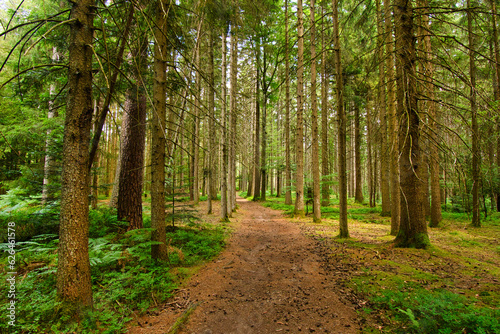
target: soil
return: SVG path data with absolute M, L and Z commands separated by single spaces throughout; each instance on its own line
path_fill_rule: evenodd
M 234 231 L 225 249 L 216 259 L 205 266 L 189 279 L 183 288 L 178 290 L 175 297 L 156 314 L 145 316 L 134 321 L 135 326 L 129 328 L 129 333 L 169 333 L 176 321 L 184 316 L 187 320 L 178 332 L 191 334 L 270 333 L 282 332 L 295 333 L 360 333 L 366 320 L 355 312 L 364 304 L 343 283 L 351 273 L 340 261 L 335 261 L 335 255 L 318 239 L 306 236 L 305 224 L 299 220 L 285 218 L 281 212 L 263 207 L 257 203 L 238 198 L 239 209 L 230 223 Z M 210 218 L 214 223 L 219 215 L 215 212 Z

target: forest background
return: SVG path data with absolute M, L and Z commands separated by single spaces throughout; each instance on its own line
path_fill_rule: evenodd
M 115 271 L 97 274 L 105 268 L 123 266 L 137 281 L 145 266 L 160 276 L 142 278 L 157 289 L 172 282 L 163 266 L 182 261 L 178 251 L 193 239 L 193 262 L 213 257 L 225 242 L 223 228 L 189 228 L 196 219 L 193 209 L 201 199 L 208 201 L 208 213 L 212 213 L 212 201 L 221 201 L 221 221 L 228 221 L 235 209 L 237 192 L 256 201 L 274 201 L 274 197 L 283 198 L 280 205 L 296 217 L 303 217 L 311 204 L 313 221 L 318 223 L 336 206 L 339 237 L 349 238 L 349 206 L 358 205 L 390 219 L 390 231 L 396 247 L 432 248 L 427 227 L 441 228 L 454 213 L 476 228 L 498 226 L 500 206 L 500 57 L 496 1 L 325 1 L 315 2 L 211 0 L 191 1 L 25 1 L 2 1 L 0 45 L 0 134 L 1 228 L 7 230 L 15 221 L 15 244 L 2 232 L 2 249 L 31 252 L 21 272 L 32 275 L 25 297 L 52 285 L 52 294 L 64 319 L 56 327 L 81 322 L 90 306 L 111 296 L 96 297 L 92 285 L 112 282 Z M 45 300 L 39 316 L 48 321 L 54 306 Z M 186 228 L 176 230 L 175 221 Z

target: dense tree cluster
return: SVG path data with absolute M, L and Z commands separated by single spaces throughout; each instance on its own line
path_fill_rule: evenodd
M 471 212 L 472 226 L 481 227 L 481 217 L 500 210 L 500 57 L 496 1 L 453 2 L 424 0 L 312 1 L 232 0 L 80 1 L 66 2 L 48 0 L 2 3 L 0 53 L 0 147 L 1 193 L 34 198 L 44 207 L 57 206 L 59 214 L 58 296 L 75 316 L 92 303 L 88 250 L 88 206 L 96 207 L 99 195 L 110 199 L 109 206 L 116 207 L 119 219 L 128 222 L 128 229 L 142 228 L 142 197 L 151 195 L 152 258 L 166 259 L 165 196 L 185 192 L 196 203 L 206 195 L 210 213 L 213 201 L 221 195 L 221 220 L 228 220 L 236 208 L 236 190 L 242 191 L 255 200 L 266 200 L 266 196 L 284 196 L 290 206 L 295 192 L 295 215 L 302 216 L 310 199 L 315 222 L 321 220 L 321 205 L 328 205 L 332 195 L 340 199 L 340 237 L 348 237 L 347 210 L 348 199 L 382 206 L 382 215 L 391 217 L 391 231 L 398 246 L 426 248 L 430 243 L 426 226 L 439 227 L 442 209 Z

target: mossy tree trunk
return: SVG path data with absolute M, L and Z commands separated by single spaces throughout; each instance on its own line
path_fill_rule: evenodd
M 411 2 L 404 0 L 396 0 L 394 4 L 397 59 L 397 90 L 398 114 L 400 122 L 399 133 L 399 139 L 401 156 L 400 165 L 401 213 L 400 229 L 394 243 L 399 247 L 427 248 L 430 244 L 428 236 L 423 203 L 423 183 L 421 179 L 421 171 L 424 167 L 421 155 L 420 138 L 421 125 L 417 102 L 417 95 L 415 63 L 416 58 L 413 13 Z

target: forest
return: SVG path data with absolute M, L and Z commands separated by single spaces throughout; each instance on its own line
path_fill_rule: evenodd
M 364 333 L 500 333 L 500 53 L 497 0 L 465 0 L 308 0 L 96 0 L 0 0 L 0 277 L 1 333 L 260 333 L 289 332 Z

